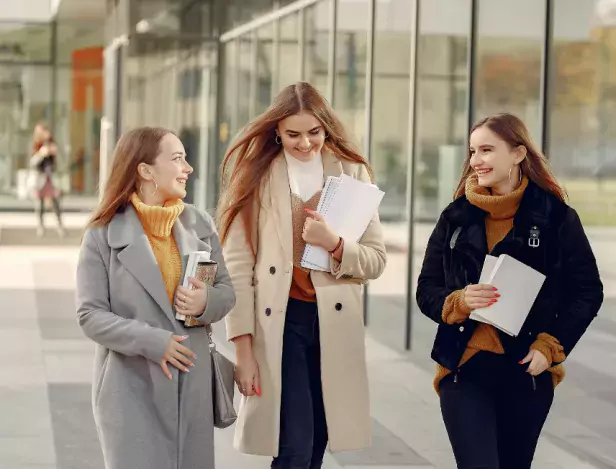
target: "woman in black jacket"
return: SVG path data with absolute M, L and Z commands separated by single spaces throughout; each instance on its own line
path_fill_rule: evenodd
M 468 155 L 454 201 L 443 212 L 430 238 L 418 283 L 417 300 L 421 311 L 439 325 L 431 357 L 437 362 L 435 387 L 440 396 L 442 414 L 459 469 L 530 469 L 538 439 L 552 403 L 555 387 L 564 377 L 563 363 L 597 314 L 603 300 L 602 286 L 595 259 L 577 213 L 564 202 L 566 194 L 550 171 L 546 160 L 534 144 L 524 123 L 513 115 L 501 114 L 483 119 L 472 128 Z M 491 285 L 477 285 L 485 257 L 488 253 L 494 256 L 507 254 L 546 275 L 546 280 L 519 334 L 514 338 L 491 326 L 468 319 L 472 310 L 490 306 L 499 301 L 500 293 Z

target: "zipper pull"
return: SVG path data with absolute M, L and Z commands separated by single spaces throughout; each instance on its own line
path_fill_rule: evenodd
M 535 377 L 531 375 L 532 383 L 533 387 L 533 391 L 536 391 L 537 387 L 536 389 L 536 382 Z

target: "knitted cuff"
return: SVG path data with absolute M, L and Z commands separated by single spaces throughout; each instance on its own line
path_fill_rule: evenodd
M 540 333 L 535 341 L 530 348 L 540 352 L 547 358 L 549 365 L 555 362 L 558 363 L 564 361 L 566 357 L 564 353 L 564 349 L 558 340 L 552 336 L 546 333 Z
M 442 318 L 445 323 L 450 324 L 454 324 L 463 322 L 468 319 L 471 312 L 471 310 L 464 300 L 464 289 L 460 290 L 457 290 L 451 293 L 445 300 L 442 312 Z

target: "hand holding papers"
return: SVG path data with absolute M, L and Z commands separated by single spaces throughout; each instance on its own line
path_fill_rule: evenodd
M 355 179 L 343 173 L 340 177 L 329 177 L 326 182 L 316 211 L 322 215 L 324 219 L 337 234 L 346 240 L 359 241 L 378 209 L 384 193 L 375 186 Z M 301 263 L 302 267 L 317 270 L 330 271 L 330 263 L 329 254 L 325 249 L 308 244 L 304 252 Z
M 188 260 L 182 286 L 187 289 L 193 290 L 194 288 L 189 279 L 193 278 L 212 286 L 215 281 L 218 263 L 210 260 L 210 253 L 205 251 L 197 251 L 189 254 Z M 175 316 L 179 321 L 183 322 L 186 327 L 202 326 L 205 325 L 193 317 L 182 314 L 176 311 Z
M 470 319 L 489 324 L 512 336 L 518 335 L 546 278 L 546 276 L 508 255 L 502 255 L 497 258 L 493 256 L 487 255 L 483 267 L 479 283 L 492 285 L 498 289 L 500 296 L 497 302 L 488 307 L 476 309 L 471 312 Z

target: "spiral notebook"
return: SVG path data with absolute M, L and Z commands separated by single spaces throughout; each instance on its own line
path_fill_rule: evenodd
M 503 253 L 499 258 L 490 255 L 486 256 L 480 278 L 479 283 L 489 284 L 497 288 L 500 295 L 497 302 L 490 307 L 476 309 L 470 314 L 471 319 L 489 324 L 512 336 L 518 335 L 544 283 L 546 276 L 514 258 Z
M 330 226 L 338 235 L 347 240 L 358 241 L 365 231 L 378 209 L 384 195 L 384 192 L 374 185 L 363 182 L 343 173 L 340 177 L 331 176 L 326 180 L 317 209 L 318 213 L 322 214 Z M 325 249 L 308 244 L 304 251 L 301 263 L 302 267 L 314 270 L 330 271 L 330 255 Z

